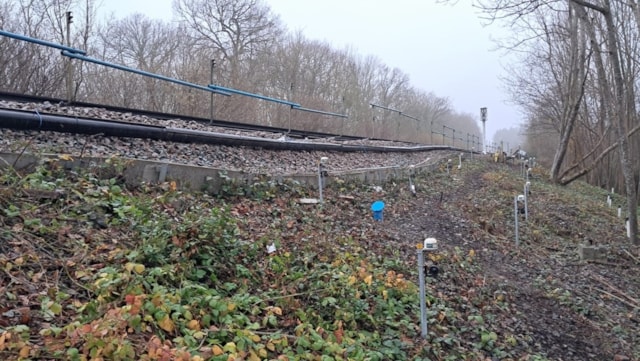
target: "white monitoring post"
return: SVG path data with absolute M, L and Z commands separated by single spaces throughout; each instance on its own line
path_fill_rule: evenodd
M 416 193 L 416 189 L 412 178 L 414 174 L 415 168 L 415 166 L 414 165 L 410 165 L 409 168 L 409 185 L 410 191 L 415 197 Z
M 319 199 L 320 203 L 323 203 L 323 181 L 326 175 L 325 165 L 328 160 L 328 157 L 321 157 L 319 162 L 318 165 L 318 181 L 319 195 Z
M 426 338 L 428 332 L 426 310 L 425 280 L 424 263 L 424 252 L 428 252 L 437 250 L 438 246 L 437 245 L 438 241 L 434 238 L 426 238 L 423 243 L 417 245 L 418 251 L 418 260 L 419 282 L 420 301 L 421 323 L 421 337 Z

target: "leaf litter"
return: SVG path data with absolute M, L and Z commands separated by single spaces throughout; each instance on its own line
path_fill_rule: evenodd
M 408 180 L 400 179 L 378 185 L 383 191 L 359 184 L 337 181 L 325 190 L 325 204 L 300 204 L 297 199 L 315 197 L 314 191 L 295 184 L 260 180 L 248 187 L 230 183 L 219 195 L 182 193 L 169 183 L 129 189 L 116 178 L 101 179 L 101 172 L 69 173 L 52 162 L 28 174 L 4 173 L 0 189 L 0 271 L 0 358 L 10 360 L 26 359 L 259 360 L 263 359 L 400 360 L 625 360 L 640 359 L 638 250 L 630 246 L 616 213 L 603 202 L 604 191 L 579 183 L 565 188 L 547 184 L 541 170 L 536 170 L 529 202 L 529 221 L 521 220 L 519 248 L 514 247 L 513 200 L 523 184 L 516 166 L 475 160 L 448 174 L 441 169 L 414 177 L 416 196 L 410 192 Z M 439 251 L 428 254 L 427 265 L 439 267 L 438 277 L 427 277 L 428 338 L 420 338 L 416 256 L 416 245 L 429 236 L 439 240 Z M 386 202 L 382 222 L 373 220 L 369 205 L 378 199 Z M 579 255 L 580 245 L 596 246 L 598 256 L 584 261 Z

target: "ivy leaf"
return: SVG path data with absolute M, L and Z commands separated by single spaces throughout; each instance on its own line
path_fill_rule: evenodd
M 142 264 L 135 264 L 133 268 L 136 273 L 139 274 L 143 273 L 145 269 L 145 266 Z
M 237 348 L 235 343 L 233 342 L 228 342 L 223 348 L 223 349 L 225 352 L 229 352 L 233 353 L 237 351 Z
M 364 282 L 369 286 L 371 286 L 372 282 L 372 275 L 368 275 L 364 278 Z
M 248 359 L 250 361 L 261 361 L 260 357 L 252 350 L 251 352 L 250 350 L 250 355 Z
M 214 356 L 218 356 L 224 353 L 223 349 L 218 345 L 214 345 L 212 348 L 212 352 Z
M 61 304 L 55 302 L 51 304 L 49 308 L 52 313 L 56 315 L 57 315 L 61 314 L 62 310 L 62 308 Z
M 163 318 L 158 321 L 158 324 L 161 328 L 167 332 L 171 333 L 175 330 L 175 325 L 168 315 L 165 315 Z

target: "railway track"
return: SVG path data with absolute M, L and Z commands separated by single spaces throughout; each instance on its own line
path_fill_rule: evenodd
M 338 135 L 321 132 L 305 131 L 260 125 L 234 122 L 230 121 L 215 119 L 210 119 L 144 110 L 113 106 L 95 103 L 77 102 L 69 104 L 65 99 L 20 94 L 7 92 L 0 92 L 0 100 L 11 102 L 24 103 L 43 103 L 54 104 L 62 106 L 86 108 L 93 109 L 103 109 L 110 112 L 126 114 L 131 114 L 135 116 L 142 116 L 162 120 L 181 119 L 187 122 L 194 122 L 211 127 L 218 127 L 241 131 L 258 132 L 265 132 L 277 134 L 286 134 L 288 138 L 297 139 L 316 139 L 331 138 L 337 141 L 353 141 L 362 140 L 366 139 L 362 137 L 343 135 Z
M 88 107 L 68 106 L 60 99 L 27 97 L 19 95 L 0 95 L 0 134 L 0 153 L 29 154 L 68 154 L 75 158 L 108 158 L 115 155 L 122 158 L 156 162 L 164 164 L 177 164 L 227 170 L 255 174 L 274 175 L 313 174 L 317 169 L 318 160 L 324 156 L 330 159 L 327 169 L 331 175 L 361 169 L 403 168 L 461 150 L 447 146 L 430 146 L 357 138 L 343 138 L 327 135 L 321 138 L 302 138 L 303 133 L 297 138 L 284 133 L 283 129 L 263 127 L 234 127 L 208 125 L 208 120 L 193 121 L 194 118 L 179 118 L 173 115 L 118 108 L 111 108 L 91 103 Z

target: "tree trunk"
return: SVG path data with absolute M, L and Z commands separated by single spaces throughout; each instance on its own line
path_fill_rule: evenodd
M 567 84 L 567 101 L 564 105 L 562 115 L 563 115 L 560 138 L 560 142 L 556 150 L 550 172 L 550 180 L 555 183 L 560 183 L 560 170 L 565 158 L 575 123 L 577 118 L 584 93 L 584 87 L 586 79 L 586 75 L 584 69 L 584 58 L 579 50 L 578 33 L 578 17 L 574 13 L 574 4 L 568 0 L 569 15 L 570 49 L 570 75 Z
M 629 141 L 625 127 L 625 117 L 626 113 L 624 81 L 622 73 L 619 55 L 618 42 L 616 35 L 616 29 L 610 9 L 610 1 L 606 0 L 607 11 L 602 13 L 605 18 L 609 45 L 609 54 L 613 68 L 616 93 L 616 120 L 614 128 L 620 147 L 620 154 L 627 198 L 628 213 L 629 219 L 631 240 L 635 245 L 639 244 L 637 236 L 638 229 L 637 220 L 637 197 L 635 180 L 634 179 L 632 155 L 629 150 Z

